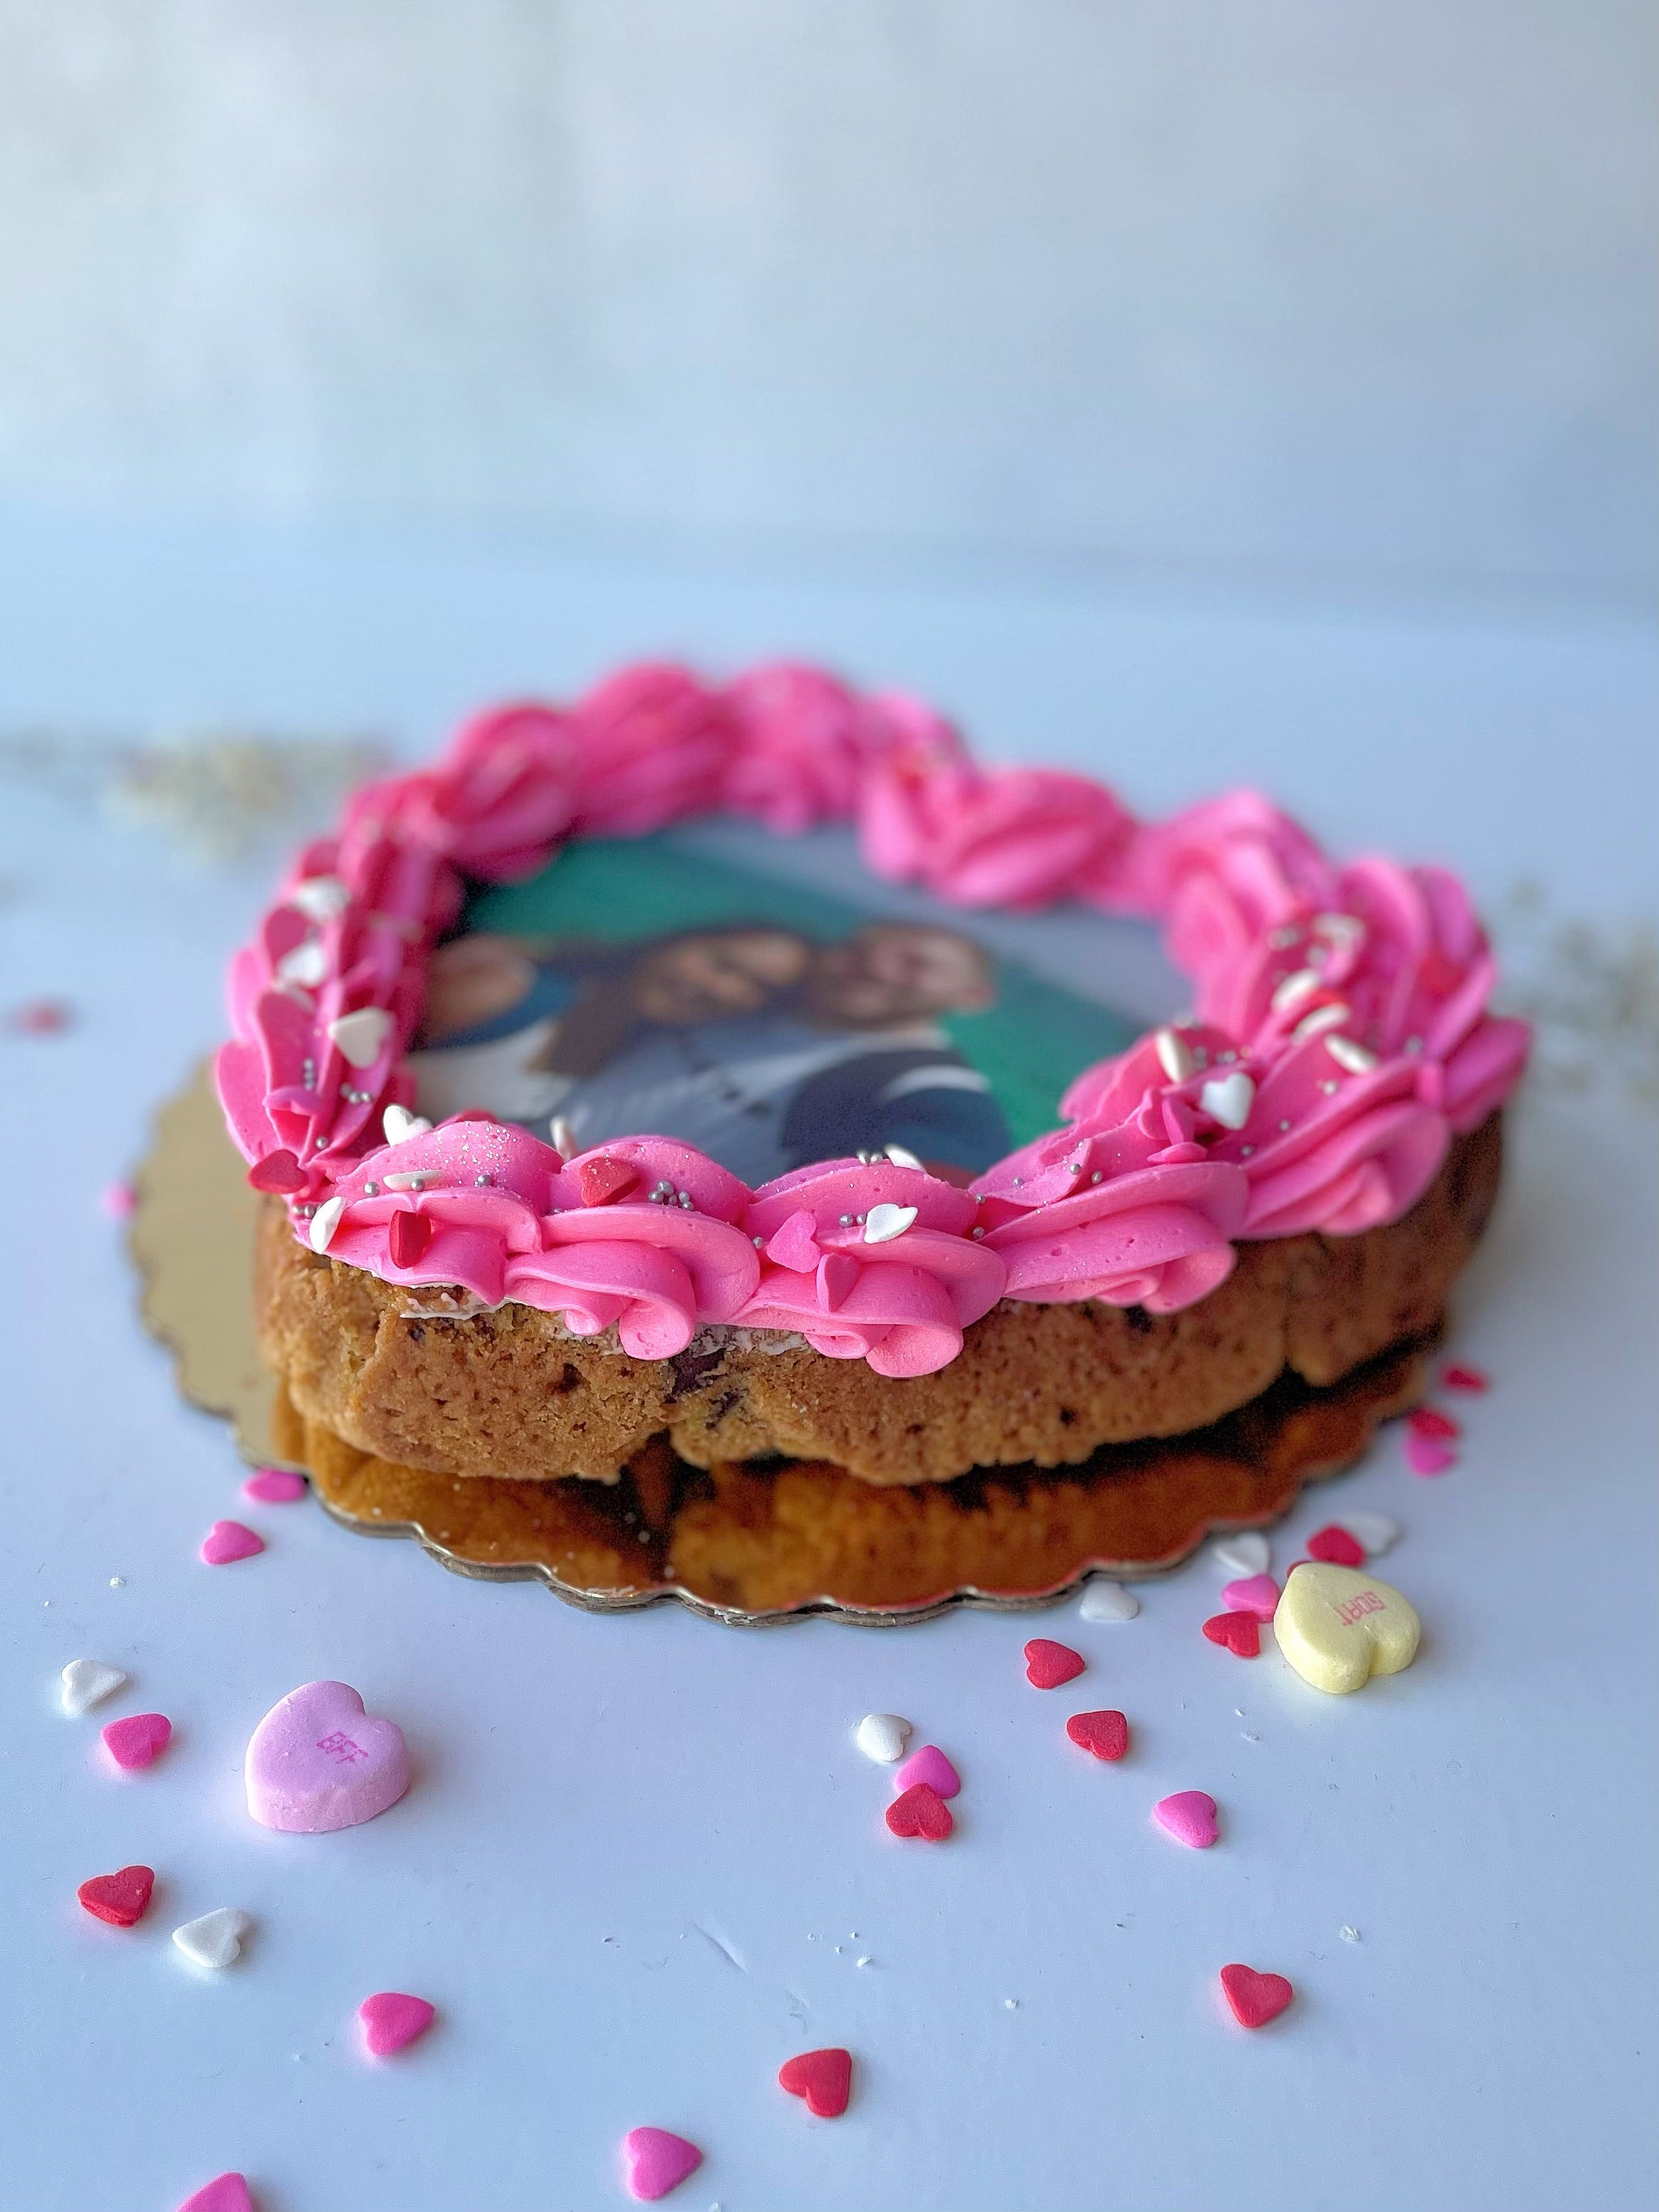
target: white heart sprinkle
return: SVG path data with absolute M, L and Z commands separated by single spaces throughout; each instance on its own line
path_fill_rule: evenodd
M 1213 1564 L 1231 1577 L 1241 1578 L 1267 1573 L 1270 1565 L 1271 1552 L 1267 1539 L 1255 1532 L 1236 1532 L 1217 1540 L 1210 1546 L 1210 1556 Z
M 380 1055 L 393 1027 L 392 1016 L 384 1009 L 370 1006 L 337 1018 L 327 1024 L 326 1034 L 350 1066 L 360 1070 L 372 1066 Z
M 85 1658 L 71 1661 L 62 1669 L 60 1700 L 63 1711 L 77 1717 L 125 1685 L 130 1678 L 124 1671 L 106 1662 Z
M 301 880 L 289 890 L 286 902 L 298 908 L 314 922 L 323 924 L 337 918 L 350 903 L 350 896 L 342 880 L 330 875 L 320 875 Z
M 393 1103 L 386 1108 L 383 1116 L 383 1130 L 386 1145 L 395 1146 L 417 1135 L 429 1132 L 433 1125 L 430 1121 L 411 1112 L 403 1105 Z
M 220 1907 L 175 1929 L 171 1938 L 174 1945 L 193 1965 L 216 1971 L 227 1967 L 240 1955 L 241 1940 L 252 1925 L 250 1915 L 237 1908 Z
M 1139 1599 L 1112 1580 L 1096 1579 L 1091 1581 L 1082 1595 L 1079 1606 L 1079 1616 L 1085 1620 L 1098 1623 L 1127 1621 L 1137 1616 L 1140 1609 Z
M 868 1758 L 878 1763 L 890 1764 L 901 1759 L 912 1730 L 909 1722 L 899 1716 L 885 1713 L 870 1713 L 860 1721 L 854 1733 L 856 1746 Z
M 1316 970 L 1310 967 L 1304 967 L 1285 976 L 1273 992 L 1270 1003 L 1273 1012 L 1282 1012 L 1293 1006 L 1320 987 L 1321 978 Z
M 327 959 L 324 946 L 316 939 L 307 939 L 289 951 L 277 963 L 276 975 L 283 982 L 297 984 L 307 989 L 313 989 L 321 984 L 327 973 Z
M 1253 1079 L 1237 1068 L 1223 1077 L 1209 1079 L 1202 1087 L 1200 1102 L 1202 1110 L 1230 1130 L 1242 1129 L 1248 1121 L 1256 1092 Z
M 1325 1049 L 1331 1058 L 1348 1073 L 1363 1074 L 1374 1069 L 1378 1064 L 1378 1056 L 1364 1045 L 1343 1035 L 1334 1034 L 1325 1036 Z
M 326 1253 L 346 1205 L 344 1197 L 337 1195 L 321 1203 L 310 1220 L 308 1233 L 311 1248 L 319 1254 Z
M 1357 917 L 1345 913 L 1328 912 L 1316 915 L 1310 925 L 1314 932 L 1328 939 L 1352 945 L 1363 941 L 1366 934 L 1365 925 Z
M 1173 1083 L 1184 1083 L 1196 1072 L 1197 1063 L 1190 1048 L 1173 1028 L 1163 1027 L 1155 1033 L 1154 1042 L 1158 1058 L 1166 1077 Z
M 889 1144 L 884 1148 L 887 1159 L 893 1164 L 906 1168 L 921 1170 L 922 1166 L 921 1159 L 907 1148 L 897 1144 Z
M 1333 1029 L 1338 1028 L 1351 1017 L 1351 1010 L 1345 1003 L 1330 1003 L 1318 1007 L 1300 1020 L 1291 1030 L 1292 1042 L 1300 1042 Z
M 881 1201 L 870 1208 L 866 1219 L 863 1241 L 867 1243 L 878 1243 L 893 1240 L 905 1232 L 917 1218 L 918 1210 L 915 1206 L 902 1206 Z
M 1344 1515 L 1336 1525 L 1342 1528 L 1358 1542 L 1369 1558 L 1380 1556 L 1391 1547 L 1402 1533 L 1401 1524 L 1386 1515 L 1360 1511 L 1352 1511 Z

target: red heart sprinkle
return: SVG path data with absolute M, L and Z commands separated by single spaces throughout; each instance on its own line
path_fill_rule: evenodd
M 1412 1410 L 1407 1417 L 1409 1428 L 1418 1436 L 1437 1440 L 1453 1440 L 1462 1435 L 1461 1425 L 1451 1417 L 1432 1407 L 1423 1407 Z
M 1468 1392 L 1484 1392 L 1490 1387 L 1488 1376 L 1481 1370 L 1465 1364 L 1452 1364 L 1444 1369 L 1442 1379 L 1446 1387 Z
M 917 1783 L 902 1793 L 886 1808 L 884 1818 L 890 1832 L 900 1838 L 920 1838 L 931 1841 L 943 1840 L 952 1833 L 955 1821 L 947 1804 L 928 1783 Z
M 274 1151 L 264 1156 L 249 1169 L 246 1177 L 247 1183 L 257 1191 L 287 1194 L 304 1189 L 310 1179 L 292 1152 L 285 1149 Z
M 602 1154 L 582 1161 L 575 1170 L 582 1205 L 594 1206 L 617 1201 L 637 1187 L 641 1178 L 636 1170 L 626 1163 Z
M 1104 1710 L 1074 1714 L 1066 1720 L 1066 1729 L 1069 1740 L 1099 1759 L 1116 1761 L 1125 1756 L 1129 1739 L 1127 1718 L 1120 1711 Z
M 853 2058 L 847 2049 L 836 2047 L 813 2051 L 791 2058 L 779 2069 L 779 2084 L 790 2094 L 804 2098 L 811 2112 L 817 2118 L 835 2118 L 845 2113 L 849 2101 Z
M 112 1874 L 92 1877 L 80 1885 L 76 1894 L 82 1908 L 99 1920 L 115 1926 L 131 1927 L 142 1917 L 150 1904 L 155 1880 L 153 1869 L 137 1863 Z
M 1224 1646 L 1238 1656 L 1253 1658 L 1259 1655 L 1261 1625 L 1255 1614 L 1241 1611 L 1229 1611 L 1206 1620 L 1202 1626 L 1203 1635 L 1213 1643 Z
M 1283 2012 L 1290 2004 L 1295 1993 L 1289 1979 L 1274 1973 L 1261 1973 L 1243 1964 L 1231 1964 L 1221 1968 L 1219 1978 L 1233 2014 L 1243 2027 L 1253 2029 L 1263 2026 Z
M 1366 1557 L 1364 1548 L 1346 1528 L 1336 1524 L 1330 1524 L 1316 1532 L 1307 1540 L 1308 1554 L 1313 1560 L 1353 1568 L 1361 1567 Z
M 1086 1661 L 1074 1650 L 1052 1639 L 1038 1638 L 1027 1642 L 1024 1648 L 1028 1681 L 1041 1690 L 1053 1689 L 1074 1679 L 1085 1669 Z
M 388 1238 L 390 1258 L 394 1265 L 406 1268 L 414 1266 L 423 1255 L 433 1237 L 433 1224 L 426 1214 L 410 1209 L 400 1209 L 391 1217 Z

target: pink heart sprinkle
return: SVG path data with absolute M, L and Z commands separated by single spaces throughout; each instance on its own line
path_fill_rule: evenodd
M 1074 1679 L 1085 1670 L 1086 1662 L 1073 1649 L 1052 1639 L 1037 1638 L 1028 1641 L 1024 1649 L 1028 1681 L 1041 1690 L 1055 1688 Z
M 1153 1808 L 1156 1820 L 1182 1843 L 1194 1849 L 1206 1849 L 1216 1843 L 1218 1833 L 1216 1801 L 1206 1792 L 1194 1790 L 1174 1794 L 1158 1802 Z
M 653 2127 L 639 2127 L 629 2131 L 623 2143 L 626 2184 L 631 2194 L 639 2201 L 655 2202 L 668 2194 L 702 2165 L 703 2154 L 695 2144 L 672 2133 Z
M 291 1692 L 264 1716 L 250 1740 L 244 1765 L 249 1813 L 264 1826 L 285 1832 L 312 1834 L 334 1832 L 371 1820 L 402 1798 L 410 1781 L 403 1733 L 393 1722 L 367 1714 L 360 1693 L 345 1683 L 318 1680 Z
M 1414 1474 L 1424 1477 L 1438 1475 L 1456 1464 L 1457 1454 L 1439 1440 L 1409 1432 L 1405 1440 L 1405 1455 L 1409 1468 Z
M 116 1181 L 106 1185 L 100 1196 L 100 1208 L 106 1218 L 116 1221 L 127 1219 L 135 1212 L 137 1205 L 137 1194 L 131 1184 L 123 1181 Z
M 229 2172 L 216 2177 L 194 2193 L 178 2208 L 178 2212 L 256 2212 L 246 2178 L 239 2172 Z
M 147 1713 L 122 1718 L 107 1723 L 101 1730 L 101 1738 L 113 1761 L 125 1771 L 135 1771 L 149 1765 L 169 1741 L 173 1727 L 167 1717 L 159 1713 Z
M 425 2033 L 435 2018 L 435 2008 L 428 2001 L 404 1993 L 386 1991 L 373 1994 L 359 2006 L 358 2014 L 367 2048 L 374 2057 L 388 2057 L 402 2050 Z
M 915 1784 L 927 1784 L 941 1798 L 949 1798 L 959 1793 L 961 1787 L 959 1774 L 948 1757 L 934 1745 L 922 1746 L 899 1766 L 892 1778 L 896 1795 Z
M 814 1215 L 804 1207 L 791 1213 L 767 1242 L 766 1256 L 792 1272 L 811 1273 L 823 1255 L 815 1236 L 816 1223 Z
M 265 1468 L 245 1480 L 241 1486 L 242 1494 L 252 1502 L 271 1504 L 295 1502 L 306 1497 L 308 1486 L 304 1477 L 290 1470 Z
M 1452 1364 L 1445 1369 L 1441 1379 L 1446 1387 L 1468 1392 L 1484 1392 L 1490 1387 L 1489 1379 L 1483 1371 L 1466 1364 Z
M 1271 1621 L 1276 1610 L 1280 1593 L 1279 1586 L 1271 1576 L 1265 1573 L 1232 1580 L 1224 1587 L 1222 1593 L 1224 1605 L 1230 1610 L 1250 1613 L 1261 1621 Z
M 198 1556 L 203 1562 L 211 1566 L 238 1561 L 261 1553 L 265 1547 L 264 1540 L 256 1532 L 236 1521 L 216 1520 L 199 1547 Z

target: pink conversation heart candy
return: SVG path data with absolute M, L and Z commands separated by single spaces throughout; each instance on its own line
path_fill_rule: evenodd
M 961 1786 L 959 1777 L 951 1761 L 940 1749 L 930 1744 L 921 1747 L 898 1767 L 893 1778 L 895 1792 L 902 1792 L 917 1784 L 927 1784 L 940 1798 L 949 1798 L 959 1793 Z
M 627 2187 L 636 2199 L 653 2203 L 665 2196 L 698 2168 L 703 2159 L 699 2148 L 683 2137 L 655 2127 L 639 2127 L 629 2131 L 623 2144 Z
M 1405 1439 L 1405 1456 L 1413 1473 L 1419 1476 L 1429 1477 L 1442 1474 L 1456 1463 L 1457 1454 L 1440 1440 L 1409 1431 Z
M 1154 1805 L 1154 1818 L 1181 1842 L 1194 1849 L 1209 1848 L 1218 1838 L 1216 1802 L 1207 1793 L 1194 1790 L 1172 1794 Z
M 361 2003 L 358 2013 L 366 2046 L 373 2056 L 384 2057 L 396 2054 L 426 2032 L 435 2017 L 435 2008 L 425 1999 L 403 1993 L 387 1991 L 373 1994 Z
M 1228 1609 L 1252 1613 L 1260 1620 L 1271 1620 L 1276 1609 L 1280 1594 L 1279 1586 L 1272 1577 L 1264 1573 L 1233 1580 L 1224 1585 L 1222 1593 L 1224 1604 Z
M 232 1563 L 258 1554 L 265 1548 L 263 1540 L 256 1532 L 240 1522 L 222 1519 L 215 1522 L 200 1545 L 198 1556 L 204 1563 L 211 1565 Z
M 368 1821 L 398 1802 L 409 1788 L 410 1774 L 404 1736 L 394 1723 L 367 1714 L 360 1694 L 347 1684 L 325 1680 L 307 1684 L 283 1698 L 260 1722 L 248 1744 L 244 1774 L 250 1812 L 263 1826 L 289 1832 L 320 1834 Z
M 295 1502 L 307 1495 L 307 1484 L 302 1476 L 290 1470 L 264 1468 L 243 1481 L 242 1494 L 253 1502 L 270 1504 Z
M 245 2177 L 240 2172 L 229 2172 L 218 2176 L 195 2192 L 178 2208 L 178 2212 L 254 2212 L 253 2201 Z
M 149 1765 L 166 1746 L 173 1732 L 169 1718 L 157 1712 L 126 1717 L 106 1724 L 101 1730 L 101 1738 L 112 1759 L 124 1770 L 134 1771 Z

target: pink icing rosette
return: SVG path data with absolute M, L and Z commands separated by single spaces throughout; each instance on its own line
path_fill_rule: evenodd
M 558 1313 L 577 1335 L 611 1329 L 635 1358 L 670 1358 L 708 1324 L 797 1332 L 819 1352 L 901 1376 L 941 1367 L 998 1297 L 1181 1309 L 1225 1279 L 1238 1237 L 1354 1233 L 1399 1218 L 1428 1187 L 1451 1141 L 1501 1105 L 1525 1065 L 1527 1028 L 1487 1011 L 1496 969 L 1466 893 L 1446 872 L 1371 859 L 1338 867 L 1295 823 L 1248 791 L 1203 803 L 1161 824 L 1139 824 L 1109 790 L 1075 774 L 980 769 L 949 722 L 902 694 L 862 696 L 823 672 L 783 662 L 714 686 L 673 665 L 625 669 L 568 708 L 522 701 L 474 718 L 436 766 L 355 793 L 336 835 L 307 846 L 228 980 L 233 1036 L 216 1063 L 226 1119 L 257 1187 L 284 1196 L 297 1237 L 392 1284 L 455 1286 L 486 1305 L 513 1299 Z M 823 820 L 854 819 L 870 868 L 959 904 L 1031 909 L 1067 900 L 1162 920 L 1170 955 L 1191 978 L 1197 1014 L 1078 1074 L 1060 1103 L 1064 1125 L 999 1162 L 965 1194 L 918 1169 L 879 1159 L 810 1166 L 752 1191 L 703 1154 L 665 1137 L 620 1137 L 571 1162 L 526 1130 L 465 1115 L 430 1130 L 407 1117 L 415 1089 L 404 1060 L 422 1015 L 428 953 L 459 915 L 465 880 L 502 881 L 534 871 L 570 836 L 635 836 L 710 808 L 744 814 L 785 835 Z

